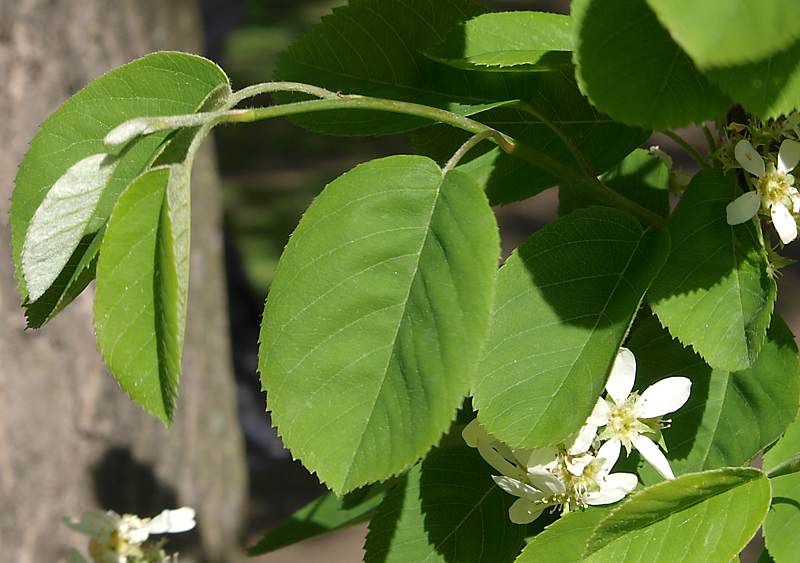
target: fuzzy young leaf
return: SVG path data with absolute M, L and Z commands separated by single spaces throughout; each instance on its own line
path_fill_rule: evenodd
M 713 367 L 729 371 L 743 370 L 753 365 L 761 349 L 772 313 L 777 291 L 775 282 L 768 272 L 768 259 L 755 224 L 751 222 L 733 226 L 726 223 L 726 205 L 740 194 L 734 175 L 723 176 L 720 171 L 704 171 L 694 177 L 668 224 L 672 242 L 670 257 L 649 293 L 650 304 L 661 322 L 685 345 L 690 345 Z
M 97 269 L 97 292 L 95 304 L 95 325 L 98 344 L 112 374 L 134 401 L 168 425 L 171 421 L 177 395 L 186 310 L 189 244 L 188 177 L 181 165 L 154 168 L 136 179 L 121 195 L 109 221 L 101 248 Z
M 349 506 L 346 499 L 339 499 L 333 493 L 328 492 L 307 504 L 297 511 L 286 521 L 267 533 L 257 544 L 247 550 L 248 555 L 253 556 L 265 554 L 293 544 L 363 522 L 370 518 L 384 498 L 384 493 L 369 496 L 362 502 L 358 503 L 354 506 Z
M 474 392 L 474 404 L 487 430 L 513 447 L 538 447 L 557 443 L 575 431 L 585 422 L 602 390 L 611 367 L 645 292 L 668 254 L 669 244 L 664 231 L 644 231 L 636 220 L 622 212 L 606 208 L 594 207 L 574 212 L 538 231 L 508 259 L 498 275 L 497 298 L 486 353 L 480 365 Z
M 800 407 L 800 369 L 794 337 L 777 314 L 773 319 L 760 355 L 752 368 L 733 373 L 711 368 L 689 348 L 684 348 L 651 316 L 636 324 L 626 345 L 634 352 L 637 362 L 637 388 L 643 389 L 659 380 L 674 376 L 683 376 L 692 379 L 692 390 L 688 403 L 668 417 L 673 421 L 663 432 L 668 458 L 676 474 L 748 464 L 757 454 L 779 437 L 788 424 L 793 420 Z M 653 471 L 643 470 L 642 477 L 646 483 L 660 480 Z
M 572 38 L 570 17 L 554 13 L 517 11 L 484 14 L 463 23 L 448 33 L 443 41 L 427 50 L 425 54 L 433 59 L 461 68 L 476 70 L 530 71 L 567 69 L 571 67 Z
M 111 129 L 123 122 L 136 117 L 193 113 L 200 108 L 214 90 L 223 91 L 222 99 L 230 92 L 227 77 L 214 63 L 200 57 L 183 53 L 163 52 L 148 55 L 113 70 L 92 82 L 68 100 L 42 124 L 19 168 L 12 198 L 11 221 L 14 256 L 21 298 L 27 302 L 31 296 L 23 276 L 23 246 L 34 216 L 60 178 L 77 163 L 109 150 L 102 140 Z M 37 278 L 34 296 L 41 293 L 41 284 L 53 277 L 56 266 L 64 266 L 48 290 L 34 303 L 28 304 L 29 323 L 33 326 L 40 325 L 77 295 L 92 278 L 95 255 L 88 255 L 100 246 L 92 241 L 102 229 L 119 195 L 152 161 L 167 133 L 160 133 L 140 140 L 121 153 L 105 186 L 89 184 L 82 196 L 85 200 L 79 222 L 72 221 L 69 231 L 69 243 L 59 247 L 63 254 L 70 250 L 66 261 L 60 254 L 44 278 Z M 93 205 L 97 208 L 86 223 L 82 212 Z M 52 236 L 55 232 L 43 233 L 40 225 L 30 237 Z M 84 232 L 77 232 L 85 222 Z M 49 200 L 59 199 L 55 193 Z M 74 246 L 76 238 L 81 242 Z
M 598 524 L 609 514 L 609 508 L 603 507 L 568 513 L 564 515 L 529 542 L 514 563 L 581 563 L 586 544 Z
M 499 248 L 497 228 L 483 191 L 467 177 L 456 171 L 444 175 L 434 162 L 421 156 L 394 156 L 360 165 L 330 184 L 308 209 L 282 256 L 267 301 L 262 329 L 259 366 L 274 422 L 291 452 L 338 494 L 400 472 L 434 445 L 449 425 L 470 385 L 488 327 Z
M 794 20 L 798 17 L 797 0 L 773 0 L 758 2 L 742 0 L 709 1 L 683 0 L 646 0 L 678 44 L 686 51 L 700 68 L 731 66 L 750 62 L 770 56 L 787 47 L 800 37 L 800 27 L 786 23 Z
M 701 563 L 729 563 L 753 536 L 767 513 L 771 497 L 769 480 L 759 470 L 747 468 L 728 468 L 705 472 L 689 474 L 647 488 L 631 496 L 598 525 L 588 543 L 583 561 L 595 563 L 635 559 L 655 563 L 668 563 L 674 561 L 678 549 L 683 561 Z
M 800 548 L 800 536 L 796 533 L 800 522 L 800 473 L 793 473 L 772 479 L 773 499 L 771 509 L 763 525 L 763 531 L 767 548 L 774 559 L 778 563 L 794 561 Z M 786 430 L 784 436 L 764 455 L 763 468 L 769 470 L 800 452 L 800 419 L 796 419 Z
M 571 5 L 574 20 L 577 73 L 582 89 L 600 110 L 624 123 L 656 128 L 679 127 L 717 117 L 729 107 L 730 101 L 697 70 L 689 58 L 673 40 L 644 0 L 575 0 Z
M 438 447 L 421 463 L 412 468 L 388 494 L 371 522 L 365 546 L 365 563 L 403 563 L 413 561 L 424 561 L 432 563 L 509 563 L 513 561 L 522 546 L 526 527 L 510 523 L 507 511 L 515 499 L 500 489 L 491 478 L 490 469 L 473 448 L 461 447 Z

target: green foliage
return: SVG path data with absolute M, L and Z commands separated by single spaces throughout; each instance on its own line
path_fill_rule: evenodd
M 746 0 L 734 0 L 697 2 L 693 0 L 646 0 L 678 44 L 686 51 L 700 68 L 721 67 L 759 60 L 786 48 L 800 38 L 800 28 L 785 23 L 797 17 L 797 3 L 793 0 L 771 0 L 763 2 L 753 2 Z
M 366 544 L 366 563 L 384 563 L 418 561 L 449 563 L 504 563 L 513 561 L 522 546 L 526 527 L 513 524 L 508 520 L 507 512 L 513 498 L 498 488 L 490 477 L 485 464 L 475 450 L 462 446 L 440 447 L 431 452 L 423 462 L 413 467 L 395 488 L 390 491 L 371 522 Z
M 582 559 L 586 544 L 596 527 L 608 514 L 608 510 L 604 508 L 593 508 L 588 510 L 568 513 L 547 528 L 527 545 L 517 559 L 515 563 L 579 563 Z
M 260 368 L 274 421 L 287 445 L 336 492 L 344 492 L 397 473 L 423 455 L 446 430 L 469 387 L 488 326 L 499 247 L 496 224 L 482 190 L 466 176 L 453 170 L 445 175 L 435 163 L 423 157 L 395 156 L 361 165 L 329 185 L 307 211 L 282 256 L 267 302 L 261 335 Z
M 769 273 L 767 255 L 762 242 L 759 227 L 752 222 L 733 226 L 726 224 L 725 206 L 741 193 L 732 174 L 724 176 L 718 171 L 704 171 L 695 176 L 672 216 L 668 226 L 672 242 L 671 254 L 649 295 L 650 304 L 662 323 L 685 345 L 690 345 L 713 367 L 730 371 L 738 371 L 752 366 L 760 352 L 773 309 L 777 291 L 775 281 Z
M 605 185 L 646 208 L 663 217 L 667 217 L 669 213 L 669 171 L 664 163 L 658 158 L 643 149 L 636 149 L 615 166 L 604 173 L 601 178 Z M 601 203 L 584 196 L 573 186 L 569 184 L 561 184 L 559 188 L 559 213 L 563 215 L 581 208 Z
M 773 497 L 772 505 L 763 526 L 763 531 L 767 548 L 774 561 L 778 563 L 795 561 L 800 545 L 800 538 L 796 532 L 800 521 L 800 473 L 793 473 L 772 479 Z M 763 461 L 764 468 L 769 470 L 793 456 L 800 454 L 800 419 L 796 419 L 786 430 L 785 434 L 765 455 Z
M 176 400 L 185 320 L 188 265 L 188 200 L 184 197 L 189 187 L 179 167 L 158 167 L 137 178 L 121 195 L 110 219 L 101 247 L 97 268 L 97 292 L 95 306 L 95 325 L 98 345 L 112 374 L 133 399 L 166 424 L 170 423 Z
M 670 416 L 671 426 L 662 432 L 669 451 L 667 455 L 676 474 L 748 464 L 757 453 L 776 440 L 795 417 L 800 407 L 800 369 L 794 337 L 781 319 L 775 315 L 761 353 L 752 368 L 732 373 L 719 369 L 712 369 L 688 348 L 684 348 L 661 327 L 655 317 L 649 316 L 634 328 L 627 345 L 635 354 L 639 372 L 638 383 L 642 389 L 664 377 L 683 376 L 692 379 L 692 392 L 688 404 Z M 647 472 L 648 482 L 658 479 L 653 473 Z
M 642 230 L 637 221 L 621 212 L 605 208 L 594 207 L 567 215 L 536 233 L 508 259 L 498 275 L 496 303 L 486 353 L 480 366 L 474 392 L 474 403 L 481 421 L 492 434 L 515 447 L 539 447 L 557 443 L 578 429 L 585 421 L 600 394 L 618 350 L 638 309 L 644 293 L 661 266 L 668 252 L 668 241 L 663 232 Z
M 94 240 L 101 232 L 119 193 L 152 162 L 154 154 L 165 137 L 165 133 L 153 135 L 136 143 L 120 153 L 108 177 L 110 165 L 86 178 L 84 167 L 80 184 L 70 180 L 80 168 L 74 168 L 79 162 L 96 164 L 97 155 L 109 152 L 103 141 L 106 134 L 117 125 L 136 117 L 191 113 L 199 109 L 212 91 L 220 89 L 229 91 L 227 79 L 221 69 L 205 59 L 190 54 L 162 52 L 148 55 L 112 71 L 92 82 L 68 100 L 42 124 L 19 168 L 12 200 L 11 222 L 14 257 L 21 299 L 29 310 L 29 323 L 38 327 L 80 293 L 93 276 L 93 252 L 100 247 Z M 69 218 L 69 226 L 63 223 L 61 232 L 46 231 L 47 224 L 59 217 Z M 27 255 L 28 268 L 23 267 L 23 247 L 26 239 L 30 240 Z M 27 275 L 32 275 L 34 291 L 30 296 L 26 280 Z
M 483 14 L 465 22 L 449 32 L 441 43 L 432 46 L 425 52 L 430 58 L 461 68 L 476 70 L 496 69 L 520 71 L 555 70 L 568 68 L 571 63 L 572 39 L 570 17 L 557 14 L 538 12 L 507 12 Z
M 367 495 L 361 502 L 351 503 L 347 497 L 339 499 L 333 493 L 328 492 L 315 499 L 297 511 L 286 521 L 269 532 L 256 544 L 247 550 L 248 555 L 254 556 L 269 553 L 295 543 L 366 521 L 371 517 L 384 498 L 383 492 Z
M 730 104 L 729 100 L 699 72 L 690 59 L 673 40 L 644 0 L 575 0 L 572 4 L 575 33 L 575 57 L 579 82 L 584 92 L 601 111 L 624 123 L 656 128 L 678 127 L 713 118 L 723 113 Z M 633 22 L 627 26 L 621 22 Z
M 704 563 L 727 563 L 737 555 L 755 533 L 768 510 L 771 496 L 769 480 L 758 470 L 746 468 L 727 468 L 707 472 L 688 474 L 647 488 L 629 498 L 600 523 L 589 540 L 584 555 L 586 561 L 595 562 L 637 560 L 657 563 L 674 561 L 677 549 L 685 561 Z

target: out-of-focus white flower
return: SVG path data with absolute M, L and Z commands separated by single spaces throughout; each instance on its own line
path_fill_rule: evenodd
M 756 191 L 750 191 L 740 196 L 727 206 L 727 222 L 731 225 L 744 223 L 757 214 L 760 208 L 769 210 L 773 224 L 782 242 L 786 244 L 797 238 L 797 225 L 794 215 L 800 213 L 800 194 L 794 186 L 795 178 L 791 173 L 800 161 L 800 142 L 786 138 L 781 144 L 777 159 L 777 167 L 770 162 L 766 162 L 747 140 L 740 140 L 735 147 L 735 156 L 738 163 L 748 172 L 756 177 Z
M 89 511 L 84 513 L 79 521 L 65 520 L 66 524 L 73 529 L 90 536 L 89 553 L 95 563 L 153 563 L 169 560 L 158 545 L 150 546 L 146 544 L 151 534 L 179 533 L 191 530 L 195 525 L 195 511 L 187 506 L 173 510 L 165 510 L 153 518 L 141 518 L 132 514 L 120 515 L 113 511 Z
M 600 397 L 589 420 L 605 428 L 600 434 L 600 440 L 609 440 L 602 447 L 618 448 L 623 445 L 630 454 L 631 447 L 636 448 L 647 461 L 666 479 L 675 479 L 668 461 L 655 442 L 646 435 L 655 435 L 661 427 L 661 417 L 678 409 L 685 404 L 689 397 L 691 389 L 691 381 L 684 377 L 670 377 L 657 382 L 647 388 L 641 395 L 632 391 L 635 379 L 636 367 L 635 357 L 631 351 L 626 348 L 620 348 L 606 385 L 607 399 Z

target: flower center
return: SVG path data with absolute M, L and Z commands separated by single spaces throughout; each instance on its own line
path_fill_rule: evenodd
M 763 201 L 767 206 L 778 203 L 782 203 L 786 204 L 791 202 L 794 182 L 794 177 L 785 173 L 775 171 L 767 173 L 759 179 L 757 187 L 759 193 Z

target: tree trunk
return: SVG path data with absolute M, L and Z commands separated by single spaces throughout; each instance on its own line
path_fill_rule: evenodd
M 235 560 L 246 491 L 246 478 L 242 442 L 236 414 L 224 297 L 218 182 L 211 150 L 198 156 L 193 179 L 193 212 L 192 275 L 183 376 L 174 426 L 169 431 L 131 402 L 105 371 L 92 334 L 92 294 L 89 290 L 54 321 L 39 331 L 24 331 L 24 316 L 17 299 L 9 241 L 8 205 L 16 168 L 40 122 L 72 93 L 105 71 L 155 49 L 198 50 L 200 46 L 197 7 L 192 0 L 82 0 L 78 1 L 4 0 L 0 2 L 0 191 L 0 561 L 39 563 L 62 560 L 71 545 L 86 553 L 86 539 L 65 527 L 61 519 L 97 507 L 149 516 L 168 506 L 189 505 L 198 510 L 198 528 L 190 540 L 176 545 L 193 560 Z

